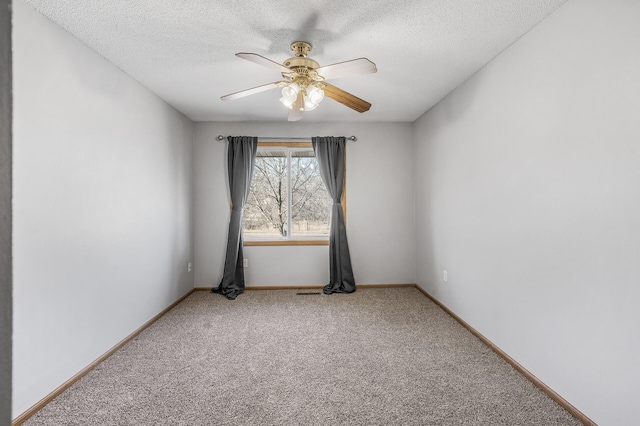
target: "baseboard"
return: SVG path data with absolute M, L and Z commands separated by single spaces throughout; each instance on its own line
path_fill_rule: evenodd
M 372 288 L 412 288 L 416 287 L 416 283 L 404 283 L 400 284 L 357 284 L 356 287 L 357 289 Z
M 251 291 L 274 290 L 304 290 L 321 289 L 324 287 L 321 285 L 311 285 L 309 286 L 246 286 L 244 290 Z
M 272 290 L 298 290 L 321 289 L 325 286 L 321 285 L 293 285 L 291 286 L 246 286 L 245 290 L 249 291 Z M 355 289 L 374 288 L 411 288 L 418 287 L 413 283 L 405 283 L 403 284 L 357 284 Z M 211 291 L 211 287 L 195 287 L 193 291 Z
M 483 335 L 471 326 L 456 314 L 434 297 L 418 285 L 416 283 L 415 288 L 417 289 L 454 319 L 467 329 L 476 337 L 501 357 L 515 369 L 525 376 L 531 382 L 540 389 L 552 399 L 585 425 L 590 426 L 597 426 L 597 424 L 590 419 L 584 414 L 525 368 L 512 358 L 505 352 Z
M 313 285 L 309 286 L 246 286 L 244 290 L 248 291 L 274 290 L 287 290 L 322 289 L 324 286 Z M 212 287 L 195 287 L 194 291 L 211 291 Z
M 61 385 L 12 421 L 12 426 L 20 425 L 31 417 L 85 375 L 102 362 L 108 358 L 165 314 L 174 307 L 194 292 L 196 290 L 191 290 L 185 294 L 136 330 L 101 356 Z

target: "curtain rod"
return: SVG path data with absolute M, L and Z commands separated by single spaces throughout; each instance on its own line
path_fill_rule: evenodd
M 311 138 L 288 137 L 258 137 L 259 141 L 260 140 L 289 141 L 307 142 L 311 142 Z M 356 142 L 357 140 L 356 136 L 351 136 L 349 137 L 344 137 L 348 140 Z M 226 137 L 222 135 L 218 135 L 216 139 L 220 141 L 224 140 L 227 138 Z

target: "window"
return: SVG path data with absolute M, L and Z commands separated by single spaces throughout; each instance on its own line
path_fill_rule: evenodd
M 313 149 L 310 143 L 259 143 L 249 196 L 245 208 L 243 219 L 243 230 L 245 238 L 245 245 L 269 245 L 288 244 L 294 245 L 328 244 L 332 201 L 321 178 Z

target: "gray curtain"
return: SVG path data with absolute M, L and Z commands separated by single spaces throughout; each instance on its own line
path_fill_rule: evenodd
M 346 137 L 312 137 L 312 144 L 319 166 L 320 173 L 324 183 L 333 201 L 331 220 L 329 252 L 330 260 L 330 283 L 324 287 L 323 292 L 327 294 L 338 293 L 350 293 L 356 291 L 354 275 L 352 269 L 343 211 L 341 203 L 345 169 L 344 158 Z
M 245 285 L 244 281 L 242 219 L 244 206 L 248 198 L 258 143 L 258 138 L 245 136 L 234 137 L 228 136 L 228 168 L 229 184 L 232 206 L 223 276 L 221 282 L 217 288 L 213 288 L 212 292 L 221 294 L 233 301 L 238 295 L 244 292 Z

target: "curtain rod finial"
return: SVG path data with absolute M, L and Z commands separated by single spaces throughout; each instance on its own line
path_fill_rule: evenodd
M 222 135 L 218 135 L 216 139 L 220 141 L 224 139 L 224 136 Z
M 356 136 L 352 136 L 346 139 L 356 142 L 354 141 L 358 141 L 357 140 Z

